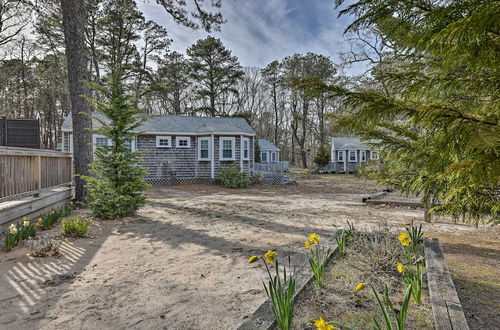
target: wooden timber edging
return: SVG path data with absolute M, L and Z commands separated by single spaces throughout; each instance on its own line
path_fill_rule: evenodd
M 435 330 L 467 330 L 469 329 L 459 298 L 452 280 L 450 272 L 445 262 L 442 250 L 438 239 L 430 239 L 424 238 L 424 249 L 426 264 L 426 269 L 430 299 L 434 318 Z
M 404 206 L 422 208 L 423 204 L 422 203 L 418 201 L 400 200 L 375 200 L 369 199 L 365 201 L 364 202 L 364 203 L 374 205 L 385 205 Z
M 370 200 L 374 200 L 381 197 L 386 195 L 388 193 L 386 192 L 376 192 L 378 193 L 371 194 L 364 197 L 362 197 L 362 202 L 365 203 Z
M 0 224 L 4 224 L 14 220 L 18 220 L 25 216 L 30 220 L 41 216 L 61 207 L 73 199 L 74 193 L 74 188 L 70 187 L 60 187 L 42 192 L 39 196 L 35 197 L 30 196 L 11 201 L 0 203 Z
M 238 327 L 238 330 L 270 330 L 276 325 L 276 321 L 271 309 L 270 300 L 268 299 L 260 305 L 254 313 L 250 315 L 246 321 Z M 314 276 L 310 269 L 308 261 L 302 265 L 300 270 L 295 274 L 296 278 L 296 290 L 293 296 L 292 300 L 295 301 L 299 295 L 303 292 L 306 286 L 314 280 Z M 337 254 L 338 254 L 338 246 L 335 239 L 342 230 L 336 230 L 330 242 L 326 248 L 330 247 L 331 249 L 328 259 Z

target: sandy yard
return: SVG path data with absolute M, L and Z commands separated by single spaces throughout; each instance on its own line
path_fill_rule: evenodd
M 315 232 L 327 238 L 335 226 L 344 227 L 347 219 L 354 222 L 357 228 L 368 228 L 386 224 L 397 230 L 412 220 L 421 222 L 424 211 L 417 209 L 364 206 L 360 196 L 383 189 L 370 182 L 344 175 L 300 176 L 296 186 L 258 186 L 242 190 L 232 190 L 206 185 L 158 186 L 148 191 L 148 204 L 136 216 L 118 221 L 95 222 L 90 238 L 64 239 L 59 257 L 35 258 L 27 256 L 25 248 L 19 247 L 8 253 L 0 252 L 0 329 L 234 329 L 266 299 L 261 280 L 265 274 L 261 263 L 247 264 L 248 257 L 275 248 L 280 255 L 292 254 L 292 264 L 300 265 L 305 262 L 303 243 L 305 235 Z M 500 228 L 475 228 L 464 225 L 453 225 L 441 219 L 432 224 L 424 224 L 426 235 L 440 238 L 470 324 L 472 329 L 490 329 L 499 324 L 500 304 Z M 60 228 L 50 230 L 55 234 Z

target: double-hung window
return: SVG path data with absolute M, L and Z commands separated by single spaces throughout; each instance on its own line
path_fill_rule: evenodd
M 360 151 L 360 154 L 361 162 L 365 162 L 366 160 L 366 152 L 367 151 L 364 150 Z
M 357 162 L 357 151 L 348 151 L 349 158 L 349 162 Z
M 176 147 L 179 148 L 190 148 L 191 146 L 191 138 L 189 137 L 180 136 L 176 137 Z
M 276 152 L 271 152 L 271 162 L 276 162 Z
M 201 160 L 210 160 L 210 142 L 211 138 L 209 137 L 202 137 L 198 138 L 198 159 Z
M 242 138 L 242 158 L 244 160 L 249 160 L 250 141 L 248 138 Z
M 156 147 L 159 148 L 170 148 L 171 146 L 171 136 L 156 136 Z
M 102 136 L 94 135 L 94 150 L 99 149 L 103 148 L 102 147 L 111 145 L 110 141 L 105 137 Z
M 269 154 L 266 152 L 262 152 L 261 155 L 261 162 L 268 162 L 267 155 Z
M 340 162 L 344 162 L 344 155 L 345 151 L 338 151 L 338 161 Z
M 220 160 L 235 160 L 235 138 L 233 137 L 221 137 L 219 141 L 220 155 Z

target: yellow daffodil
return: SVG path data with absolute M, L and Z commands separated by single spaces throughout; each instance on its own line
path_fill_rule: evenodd
M 264 255 L 266 263 L 269 263 L 274 264 L 277 253 L 276 251 L 270 250 Z
M 25 220 L 24 222 L 23 220 L 23 226 L 25 227 L 29 226 L 30 222 Z
M 317 328 L 317 330 L 332 330 L 336 328 L 332 325 L 327 324 L 325 320 L 321 317 L 320 318 L 320 319 L 314 321 L 314 324 Z
M 306 240 L 304 244 L 306 248 L 307 249 L 311 249 L 311 245 L 309 240 Z
M 397 265 L 397 269 L 399 273 L 403 273 L 403 272 L 405 268 L 403 264 L 402 263 L 398 263 Z
M 27 221 L 27 217 L 25 216 L 23 217 L 22 218 L 23 221 Z
M 248 263 L 252 263 L 258 260 L 260 258 L 256 256 L 251 256 L 248 261 Z
M 401 232 L 399 236 L 398 235 L 398 240 L 400 240 L 401 244 L 404 246 L 408 246 L 410 243 L 410 239 L 408 235 L 404 232 Z
M 365 283 L 362 282 L 360 283 L 355 287 L 355 291 L 360 291 L 364 289 L 365 287 Z
M 9 230 L 10 234 L 16 234 L 18 230 L 17 229 L 16 225 L 12 224 L 9 226 Z
M 55 213 L 54 209 L 51 213 L 51 214 L 55 214 Z
M 311 234 L 310 233 L 309 238 L 310 243 L 315 244 L 319 244 L 320 238 L 320 236 L 316 234 Z

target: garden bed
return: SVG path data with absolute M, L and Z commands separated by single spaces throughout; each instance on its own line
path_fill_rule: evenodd
M 288 265 L 288 274 L 293 267 L 294 275 L 286 277 L 286 270 L 275 260 L 277 253 L 270 250 L 262 257 L 253 256 L 249 260 L 250 264 L 260 259 L 264 262 L 268 271 L 269 281 L 263 283 L 269 299 L 258 308 L 238 329 L 249 329 L 315 329 L 321 330 L 338 328 L 350 330 L 372 328 L 403 329 L 469 329 L 463 310 L 441 250 L 439 240 L 423 238 L 422 227 L 412 225 L 396 237 L 387 227 L 367 232 L 358 232 L 352 224 L 348 222 L 348 228 L 333 234 L 335 243 L 320 244 L 320 236 L 311 233 L 304 243 L 309 255 L 309 265 L 303 265 L 297 272 L 295 266 Z
M 318 290 L 314 282 L 310 283 L 296 301 L 295 314 L 292 325 L 292 329 L 314 329 L 314 321 L 322 317 L 326 320 L 344 324 L 355 329 L 365 329 L 372 328 L 374 324 L 374 318 L 383 325 L 382 313 L 371 287 L 382 297 L 384 290 L 384 284 L 388 286 L 389 297 L 397 309 L 402 301 L 406 285 L 396 267 L 397 263 L 403 259 L 403 250 L 395 236 L 382 231 L 370 233 L 357 233 L 352 241 L 348 245 L 344 256 L 337 255 L 327 266 L 324 283 L 322 288 Z M 432 313 L 425 277 L 424 281 L 421 301 L 418 305 L 411 299 L 407 319 L 407 329 L 428 329 L 433 328 L 433 320 L 429 317 Z M 359 291 L 354 290 L 359 283 L 365 283 L 365 288 Z

